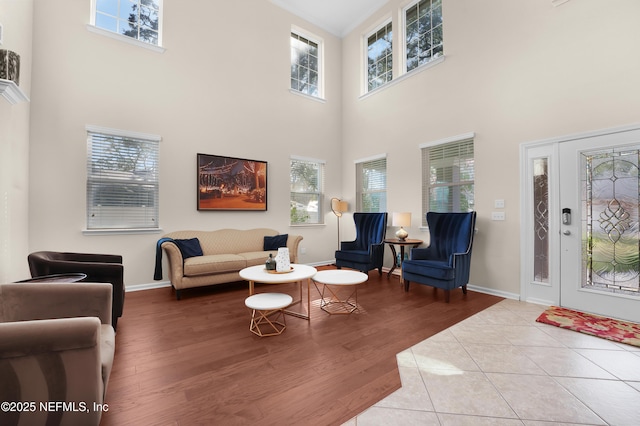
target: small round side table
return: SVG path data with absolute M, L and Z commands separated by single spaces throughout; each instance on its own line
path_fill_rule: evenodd
M 393 267 L 389 270 L 388 275 L 388 279 L 394 270 L 399 267 L 401 268 L 402 261 L 404 260 L 405 247 L 410 246 L 408 247 L 412 248 L 416 247 L 423 243 L 423 240 L 415 239 L 408 239 L 402 240 L 395 238 L 390 239 L 385 239 L 383 242 L 389 245 L 393 255 Z M 396 244 L 400 246 L 401 257 L 400 260 L 400 264 L 398 264 L 397 257 L 397 253 L 395 248 Z M 399 279 L 402 283 L 402 274 Z

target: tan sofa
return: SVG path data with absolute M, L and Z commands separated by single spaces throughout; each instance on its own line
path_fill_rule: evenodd
M 112 285 L 107 283 L 16 283 L 12 284 L 0 284 L 0 403 L 20 402 L 22 406 L 8 405 L 0 412 L 0 425 L 22 424 L 99 425 L 102 411 L 96 407 L 103 406 L 115 351 L 115 332 L 111 324 Z
M 256 228 L 247 230 L 225 229 L 210 231 L 197 231 L 189 230 L 172 232 L 162 237 L 160 241 L 163 250 L 167 257 L 171 284 L 176 291 L 176 299 L 181 299 L 180 291 L 184 289 L 238 281 L 242 280 L 239 274 L 240 270 L 246 267 L 264 264 L 270 253 L 275 256 L 278 250 L 264 251 L 264 236 L 273 237 L 279 235 L 278 231 L 267 228 Z M 164 239 L 191 239 L 198 238 L 203 255 L 183 259 L 182 253 L 176 244 Z M 288 234 L 286 245 L 289 250 L 291 263 L 298 263 L 298 247 L 303 236 Z

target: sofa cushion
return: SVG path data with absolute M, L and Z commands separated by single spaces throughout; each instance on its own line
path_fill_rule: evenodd
M 441 280 L 453 280 L 456 271 L 450 266 L 447 261 L 417 260 L 407 260 L 402 263 L 402 270 L 407 273 L 428 277 Z
M 191 257 L 202 256 L 203 252 L 198 238 L 191 238 L 189 239 L 175 239 L 174 241 L 180 250 L 182 254 L 183 260 Z
M 213 255 L 193 257 L 186 259 L 184 263 L 184 276 L 196 276 L 238 271 L 246 267 L 247 263 L 245 258 L 239 255 L 233 254 L 216 254 L 218 255 Z
M 256 252 L 251 252 L 239 253 L 238 255 L 243 257 L 246 261 L 246 267 L 253 266 L 262 264 L 264 265 L 270 253 L 274 255 L 274 259 L 277 252 L 275 251 L 260 251 Z
M 264 236 L 264 243 L 263 247 L 264 251 L 270 251 L 277 250 L 281 247 L 287 247 L 288 234 L 282 234 L 274 236 Z

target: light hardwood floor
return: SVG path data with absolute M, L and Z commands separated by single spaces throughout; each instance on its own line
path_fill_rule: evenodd
M 170 288 L 127 293 L 124 314 L 118 324 L 116 355 L 106 398 L 110 410 L 103 415 L 102 426 L 141 425 L 239 425 L 250 424 L 273 425 L 338 425 L 347 421 L 400 387 L 396 354 L 503 299 L 498 297 L 469 291 L 466 297 L 459 288 L 452 292 L 450 304 L 444 303 L 444 294 L 429 287 L 413 284 L 408 294 L 402 289 L 397 276 L 378 275 L 377 271 L 370 271 L 368 282 L 360 285 L 358 292 L 359 310 L 350 315 L 329 315 L 319 309 L 319 292 L 311 285 L 311 321 L 287 316 L 287 330 L 279 336 L 261 338 L 249 332 L 250 312 L 243 303 L 248 294 L 248 284 L 244 282 L 184 291 L 179 302 Z M 257 286 L 257 292 L 275 291 L 295 294 L 295 283 L 273 286 Z

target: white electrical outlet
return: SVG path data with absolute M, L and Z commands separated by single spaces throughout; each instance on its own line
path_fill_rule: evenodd
M 504 199 L 496 199 L 494 202 L 494 207 L 497 208 L 503 208 L 505 207 L 505 203 Z
M 300 250 L 301 255 L 302 254 L 306 254 L 306 248 L 302 247 Z
M 503 212 L 492 212 L 491 219 L 494 221 L 504 221 L 505 219 L 505 213 Z

